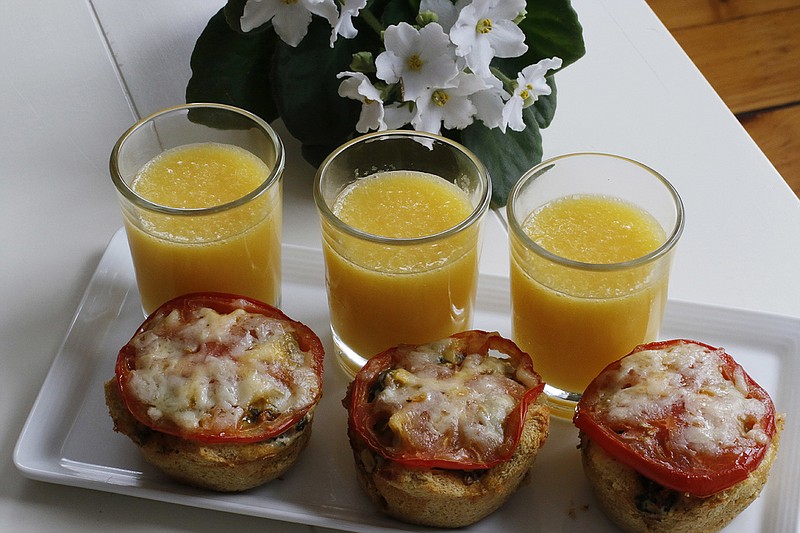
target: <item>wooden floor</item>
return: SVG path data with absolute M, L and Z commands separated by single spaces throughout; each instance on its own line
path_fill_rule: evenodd
M 647 0 L 648 3 L 798 196 L 800 196 L 800 0 Z

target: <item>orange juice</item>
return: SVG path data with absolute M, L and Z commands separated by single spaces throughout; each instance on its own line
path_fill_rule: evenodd
M 423 343 L 445 337 L 469 327 L 478 275 L 477 225 L 439 240 L 399 246 L 368 241 L 347 235 L 326 221 L 323 225 L 323 249 L 325 254 L 332 329 L 342 342 L 362 357 L 367 358 L 399 343 Z M 366 233 L 394 239 L 412 239 L 434 235 L 450 229 L 469 217 L 474 209 L 467 195 L 456 186 L 439 177 L 429 174 L 403 171 L 379 173 L 357 181 L 340 194 L 333 207 L 334 214 L 349 226 Z
M 532 356 L 536 369 L 549 385 L 565 391 L 581 393 L 592 379 L 609 363 L 625 355 L 637 344 L 656 339 L 667 297 L 668 268 L 665 262 L 648 263 L 630 268 L 592 269 L 565 266 L 533 252 L 516 239 L 512 237 L 510 278 L 513 314 L 513 334 L 517 343 Z M 665 243 L 666 235 L 660 224 L 648 213 L 629 203 L 605 196 L 579 195 L 560 198 L 545 205 L 529 215 L 522 226 L 524 233 L 545 250 L 563 258 L 595 265 L 622 263 L 643 257 Z
M 126 228 L 144 310 L 149 313 L 166 301 L 181 294 L 199 291 L 225 292 L 246 295 L 277 306 L 280 293 L 281 192 L 279 187 L 272 187 L 256 198 L 237 207 L 203 215 L 171 215 L 139 210 L 126 212 Z M 246 150 L 232 145 L 213 143 L 197 143 L 178 147 L 161 154 L 144 166 L 131 184 L 133 190 L 148 201 L 167 207 L 186 209 L 208 208 L 228 204 L 254 191 L 270 175 L 270 168 L 260 159 Z

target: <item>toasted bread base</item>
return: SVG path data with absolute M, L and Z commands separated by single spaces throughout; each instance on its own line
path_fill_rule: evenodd
M 176 480 L 195 487 L 224 492 L 234 492 L 246 490 L 261 485 L 282 475 L 293 465 L 310 439 L 313 414 L 313 410 L 309 412 L 302 427 L 291 429 L 277 438 L 262 442 L 242 444 L 207 444 L 189 440 L 155 431 L 140 423 L 130 414 L 121 397 L 116 380 L 112 379 L 105 384 L 106 403 L 116 431 L 129 437 L 139 448 L 145 460 Z
M 783 417 L 776 417 L 776 433 L 766 454 L 758 468 L 746 479 L 729 488 L 704 498 L 667 489 L 650 481 L 629 467 L 620 463 L 582 433 L 580 446 L 584 470 L 596 499 L 604 513 L 624 531 L 632 533 L 706 533 L 718 531 L 729 523 L 758 497 L 767 480 L 769 472 L 777 453 L 783 422 Z
M 349 428 L 348 432 L 354 456 L 358 483 L 382 512 L 401 521 L 421 525 L 446 528 L 456 528 L 475 523 L 498 509 L 515 491 L 526 476 L 534 462 L 538 452 L 547 439 L 549 426 L 549 408 L 539 404 L 530 406 L 521 440 L 515 453 L 509 461 L 486 470 L 472 471 L 414 468 L 387 460 L 373 451 Z

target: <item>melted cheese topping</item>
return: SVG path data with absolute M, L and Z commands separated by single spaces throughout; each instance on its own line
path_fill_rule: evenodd
M 448 339 L 407 351 L 396 368 L 388 372 L 383 382 L 384 388 L 375 397 L 373 408 L 384 412 L 388 418 L 387 426 L 391 431 L 397 447 L 420 450 L 446 449 L 455 461 L 474 457 L 474 449 L 483 454 L 499 447 L 504 441 L 505 420 L 524 395 L 526 388 L 514 379 L 514 368 L 503 359 L 475 354 L 460 355 Z
M 137 335 L 131 342 L 137 353 L 135 367 L 129 385 L 131 391 L 140 401 L 149 406 L 148 415 L 154 420 L 168 419 L 180 428 L 222 431 L 236 427 L 251 414 L 252 410 L 277 414 L 303 408 L 313 403 L 320 386 L 319 379 L 313 370 L 312 355 L 301 350 L 285 322 L 239 309 L 229 314 L 219 314 L 210 308 L 201 308 L 189 321 L 182 319 L 177 309 L 155 322 L 150 329 Z
M 757 399 L 748 397 L 748 388 L 742 368 L 737 365 L 735 374 L 731 380 L 722 375 L 718 354 L 696 344 L 682 343 L 668 349 L 638 352 L 623 359 L 618 370 L 606 377 L 608 383 L 604 388 L 605 402 L 603 409 L 610 427 L 639 427 L 648 420 L 660 419 L 677 409 L 681 414 L 682 423 L 670 431 L 667 446 L 673 449 L 687 449 L 704 454 L 714 455 L 752 445 L 769 443 L 769 435 L 755 423 L 766 415 L 766 407 Z

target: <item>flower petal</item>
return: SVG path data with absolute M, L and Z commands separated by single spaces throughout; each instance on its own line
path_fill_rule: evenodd
M 495 22 L 491 31 L 486 36 L 490 43 L 496 57 L 517 57 L 523 54 L 527 51 L 528 47 L 525 43 L 525 34 L 514 22 L 500 20 Z
M 312 16 L 310 12 L 301 4 L 297 3 L 289 4 L 277 11 L 272 20 L 275 31 L 282 40 L 291 46 L 295 47 L 300 43 L 307 33 Z
M 371 81 L 364 73 L 344 71 L 337 75 L 338 79 L 346 78 L 341 83 L 338 90 L 338 95 L 361 101 L 365 99 L 372 100 L 381 100 L 380 91 L 373 85 Z
M 420 12 L 427 11 L 433 12 L 438 16 L 439 20 L 438 22 L 446 33 L 448 32 L 457 19 L 459 12 L 459 10 L 457 6 L 453 4 L 451 0 L 421 0 L 419 10 Z
M 248 0 L 244 6 L 242 15 L 240 18 L 240 24 L 242 31 L 247 32 L 259 27 L 273 18 L 278 10 L 279 1 L 275 0 Z
M 356 130 L 361 133 L 365 133 L 372 130 L 380 131 L 387 129 L 386 123 L 384 121 L 384 107 L 382 102 L 378 101 L 372 101 L 363 103 L 358 121 L 356 125 Z
M 414 111 L 411 104 L 407 103 L 395 103 L 384 106 L 384 120 L 388 128 L 393 129 L 398 129 L 410 123 L 414 116 Z
M 501 127 L 505 132 L 505 126 L 502 115 L 504 106 L 504 100 L 510 97 L 504 89 L 501 81 L 493 76 L 484 80 L 486 82 L 486 88 L 474 93 L 470 97 L 476 108 L 476 117 L 484 123 L 488 128 L 494 128 Z
M 387 128 L 384 118 L 384 108 L 379 89 L 375 88 L 370 79 L 364 73 L 344 71 L 338 74 L 336 78 L 343 79 L 338 88 L 338 95 L 362 102 L 359 119 L 356 125 L 356 130 L 362 133 L 372 130 L 382 130 Z
M 426 131 L 430 133 L 437 134 L 441 133 L 441 126 L 442 118 L 441 109 L 437 106 L 431 103 L 431 96 L 422 95 L 417 102 L 417 112 L 413 118 L 411 123 L 415 130 L 420 131 Z
M 515 95 L 506 103 L 503 109 L 502 118 L 503 124 L 501 127 L 501 131 L 505 134 L 505 126 L 509 127 L 515 131 L 522 131 L 526 128 L 522 116 L 522 112 L 524 101 L 520 96 Z
M 443 109 L 442 113 L 444 126 L 449 129 L 462 129 L 468 126 L 474 121 L 473 118 L 477 110 L 472 101 L 467 98 L 452 98 Z
M 489 15 L 495 20 L 503 19 L 512 21 L 524 11 L 526 7 L 526 0 L 474 0 L 483 16 Z
M 338 18 L 334 24 L 330 42 L 332 47 L 335 42 L 339 34 L 348 39 L 354 38 L 358 33 L 352 21 L 352 17 L 357 17 L 359 13 L 367 4 L 367 0 L 345 0 L 340 12 Z
M 313 14 L 323 17 L 333 26 L 336 22 L 339 14 L 337 7 L 336 0 L 301 0 L 302 3 L 306 10 Z M 295 2 L 296 5 L 301 2 Z

